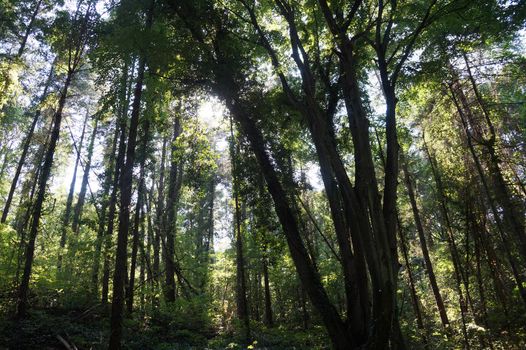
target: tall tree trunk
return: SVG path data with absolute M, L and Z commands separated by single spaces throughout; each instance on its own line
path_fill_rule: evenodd
M 507 290 L 510 289 L 505 287 L 501 277 L 503 276 L 503 268 L 500 259 L 495 250 L 489 236 L 485 226 L 483 222 L 475 216 L 474 212 L 467 220 L 471 220 L 471 224 L 473 228 L 473 232 L 475 233 L 476 241 L 478 241 L 485 252 L 484 256 L 485 256 L 492 279 L 496 296 L 503 309 L 504 314 L 508 320 L 508 303 Z M 483 209 L 484 220 L 486 219 L 485 214 L 487 210 Z
M 237 169 L 237 165 L 239 154 L 239 145 L 235 140 L 233 129 L 233 123 L 231 119 L 230 123 L 231 133 L 231 145 L 230 149 L 232 169 L 233 189 L 235 217 L 235 233 L 236 259 L 236 296 L 237 316 L 242 325 L 242 339 L 247 345 L 250 341 L 250 328 L 247 295 L 245 268 L 245 263 L 243 253 L 242 222 L 239 198 L 240 187 Z
M 15 221 L 15 227 L 19 240 L 17 265 L 16 269 L 15 278 L 18 287 L 19 284 L 20 270 L 23 263 L 24 253 L 24 249 L 26 246 L 26 236 L 27 226 L 30 221 L 34 198 L 37 189 L 38 181 L 42 168 L 42 160 L 48 147 L 51 134 L 52 123 L 50 123 L 50 130 L 46 130 L 48 135 L 45 142 L 41 144 L 36 153 L 34 158 L 32 171 L 30 171 L 31 176 L 25 182 L 23 187 Z M 29 193 L 27 197 L 23 195 L 26 194 Z
M 146 230 L 145 229 L 144 234 L 146 241 L 146 249 L 143 247 L 141 248 L 145 256 L 145 260 L 147 275 L 147 280 L 149 284 L 150 290 L 150 303 L 152 307 L 155 306 L 156 299 L 154 295 L 157 287 L 156 278 L 152 265 L 152 253 L 154 237 L 155 233 L 154 226 L 152 220 L 152 205 L 153 182 L 152 187 L 148 192 L 145 204 Z
M 496 202 L 490 190 L 489 185 L 484 172 L 481 161 L 475 149 L 473 142 L 474 138 L 469 125 L 468 120 L 467 113 L 471 113 L 469 109 L 465 109 L 467 102 L 460 86 L 460 82 L 456 79 L 449 87 L 453 102 L 457 110 L 462 127 L 464 132 L 467 145 L 475 165 L 476 170 L 479 176 L 497 227 L 501 240 L 504 249 L 512 270 L 513 275 L 521 297 L 526 305 L 526 289 L 523 284 L 523 279 L 517 268 L 518 264 L 515 258 L 511 252 L 508 231 L 509 227 L 501 220 L 497 206 L 498 202 Z M 459 100 L 464 101 L 464 103 L 460 102 Z
M 347 313 L 352 316 L 349 320 L 349 330 L 358 343 L 365 343 L 367 338 L 366 329 L 370 319 L 368 283 L 364 252 L 364 238 L 373 237 L 367 233 L 370 229 L 368 220 L 364 219 L 367 212 L 357 214 L 358 207 L 366 208 L 357 199 L 340 156 L 337 150 L 333 132 L 330 124 L 332 117 L 328 112 L 323 112 L 317 101 L 316 94 L 316 83 L 309 64 L 307 55 L 301 43 L 294 21 L 294 17 L 282 2 L 276 2 L 283 16 L 288 21 L 293 58 L 297 65 L 302 77 L 302 90 L 304 95 L 299 98 L 292 92 L 286 78 L 282 73 L 278 73 L 280 79 L 291 104 L 302 114 L 308 126 L 315 147 L 326 192 L 328 198 L 340 250 L 346 290 Z M 276 54 L 258 23 L 253 9 L 247 6 L 252 23 L 258 32 L 262 41 L 270 56 L 275 69 L 280 71 L 280 65 Z M 374 289 L 377 296 L 388 294 L 389 286 L 378 286 Z M 374 178 L 374 168 L 370 167 L 367 171 L 367 179 Z M 351 236 L 354 251 L 350 248 L 349 232 L 354 232 Z M 376 271 L 379 259 L 375 258 L 375 266 L 371 263 L 372 268 Z M 373 249 L 367 249 L 370 257 L 376 254 Z M 362 217 L 361 223 L 356 216 Z M 383 310 L 389 313 L 386 306 Z M 373 279 L 375 284 L 379 279 Z
M 136 204 L 133 229 L 132 238 L 133 238 L 130 268 L 129 281 L 126 292 L 127 302 L 127 312 L 131 315 L 133 311 L 133 305 L 135 282 L 135 273 L 137 262 L 137 258 L 139 242 L 139 233 L 141 221 L 141 215 L 143 204 L 143 200 L 145 200 L 144 186 L 145 176 L 145 168 L 147 153 L 147 149 L 149 141 L 149 121 L 145 120 L 143 124 L 143 132 L 144 130 L 143 141 L 141 146 L 140 161 L 140 170 L 139 181 L 137 189 L 137 200 Z
M 475 273 L 477 282 L 477 286 L 479 294 L 480 301 L 480 305 L 482 317 L 482 321 L 486 329 L 490 329 L 489 327 L 487 305 L 486 298 L 486 294 L 484 288 L 484 283 L 482 278 L 481 263 L 481 254 L 480 243 L 476 234 L 474 240 L 474 249 L 476 269 Z M 472 222 L 470 210 L 468 208 L 468 214 L 466 218 L 468 222 L 468 229 L 473 232 Z M 490 334 L 485 337 L 488 343 L 490 348 L 493 349 L 491 338 Z M 507 317 L 507 310 L 508 309 L 504 308 L 505 314 Z
M 17 231 L 19 238 L 17 266 L 16 268 L 15 279 L 18 287 L 19 284 L 20 270 L 23 263 L 24 253 L 24 249 L 26 246 L 26 236 L 27 226 L 30 220 L 31 216 L 31 211 L 33 203 L 35 193 L 37 188 L 38 182 L 40 176 L 41 168 L 40 166 L 36 168 L 35 175 L 33 180 L 29 187 L 31 188 L 29 197 L 25 203 L 26 207 L 24 209 L 20 219 L 20 223 L 17 224 Z
M 140 57 L 137 72 L 137 78 L 134 91 L 134 97 L 131 114 L 126 153 L 126 158 L 119 181 L 119 187 L 121 196 L 120 201 L 119 223 L 117 241 L 117 248 L 115 262 L 115 268 L 113 280 L 113 290 L 111 314 L 111 332 L 109 342 L 109 350 L 117 350 L 121 348 L 122 328 L 124 297 L 124 290 L 126 275 L 127 250 L 130 216 L 130 206 L 132 194 L 132 179 L 135 156 L 138 129 L 144 76 L 146 63 L 144 54 Z M 154 0 L 152 0 L 148 11 L 146 28 L 150 28 L 152 23 L 153 9 Z
M 365 246 L 367 259 L 372 278 L 373 317 L 374 321 L 373 330 L 370 336 L 371 347 L 379 349 L 386 347 L 389 341 L 396 343 L 398 347 L 404 347 L 403 340 L 399 336 L 396 308 L 396 298 L 398 267 L 396 240 L 396 200 L 398 169 L 398 148 L 396 128 L 396 98 L 394 85 L 395 79 L 390 79 L 386 67 L 380 67 L 382 86 L 386 103 L 386 134 L 387 142 L 383 199 L 383 205 L 380 200 L 381 196 L 376 178 L 369 137 L 369 121 L 363 106 L 361 88 L 358 82 L 358 65 L 354 44 L 348 36 L 343 34 L 348 30 L 335 20 L 327 1 L 319 0 L 319 4 L 340 53 L 339 58 L 343 87 L 342 91 L 347 112 L 353 142 L 356 167 L 356 177 L 357 207 L 367 208 L 368 212 L 360 213 L 359 217 L 370 217 L 371 226 L 367 227 L 368 222 L 362 224 L 358 233 L 353 231 L 352 235 L 359 235 Z M 381 66 L 385 60 L 379 54 L 378 62 Z M 369 236 L 374 237 L 374 242 L 370 241 Z M 354 5 L 359 6 L 360 1 Z
M 27 310 L 28 302 L 27 298 L 28 294 L 30 278 L 32 269 L 36 239 L 39 227 L 42 210 L 46 192 L 47 183 L 49 179 L 51 172 L 55 150 L 59 138 L 60 130 L 64 107 L 66 103 L 68 90 L 76 70 L 69 68 L 67 76 L 60 97 L 57 110 L 54 115 L 50 141 L 44 160 L 44 162 L 38 182 L 37 198 L 36 198 L 33 209 L 32 221 L 26 251 L 24 271 L 19 289 L 17 308 L 17 316 L 21 318 L 25 317 Z
M 107 155 L 107 163 L 103 187 L 101 211 L 101 219 L 99 222 L 97 233 L 97 239 L 95 245 L 92 272 L 92 286 L 91 290 L 93 295 L 96 297 L 98 290 L 100 263 L 102 248 L 106 226 L 106 215 L 109 204 L 109 195 L 114 174 L 114 166 L 116 157 L 117 147 L 120 132 L 119 123 L 116 124 L 114 134 L 112 139 L 110 152 Z
M 263 268 L 264 292 L 264 301 L 265 305 L 264 320 L 264 324 L 268 327 L 273 327 L 273 321 L 272 304 L 270 286 L 269 278 L 268 263 L 268 259 L 265 255 L 262 260 Z M 266 251 L 265 254 L 266 256 Z
M 137 258 L 139 243 L 139 233 L 141 220 L 141 210 L 143 193 L 144 181 L 144 167 L 141 163 L 141 173 L 138 186 L 138 194 L 136 206 L 135 210 L 133 230 L 132 235 L 132 246 L 130 268 L 129 278 L 128 283 L 126 287 L 126 305 L 128 314 L 131 315 L 133 312 L 134 297 L 135 279 L 135 272 L 137 264 Z
M 19 236 L 24 235 L 31 216 L 31 211 L 33 203 L 34 195 L 36 191 L 45 153 L 48 147 L 51 136 L 51 130 L 53 126 L 53 120 L 50 120 L 49 125 L 43 127 L 42 134 L 47 135 L 44 142 L 41 143 L 35 153 L 32 160 L 32 167 L 29 172 L 30 176 L 24 181 L 24 185 L 22 187 L 22 191 L 16 213 L 14 226 Z M 30 193 L 29 198 L 23 194 Z
M 159 283 L 160 271 L 160 243 L 162 232 L 165 226 L 164 217 L 164 200 L 165 202 L 164 193 L 164 180 L 165 174 L 166 152 L 168 140 L 168 136 L 164 136 L 162 144 L 161 159 L 159 175 L 156 210 L 156 219 L 155 230 L 153 240 L 153 249 L 154 253 L 153 260 L 153 269 L 154 279 L 157 285 Z
M 166 208 L 166 218 L 164 230 L 164 235 L 166 242 L 164 251 L 165 269 L 165 282 L 164 293 L 166 302 L 174 302 L 176 295 L 175 274 L 176 272 L 174 258 L 175 250 L 174 245 L 176 225 L 177 208 L 179 196 L 180 184 L 178 184 L 179 170 L 181 170 L 176 159 L 177 155 L 177 148 L 176 141 L 181 133 L 180 117 L 176 116 L 173 127 L 173 132 L 170 156 L 171 164 L 170 169 Z
M 84 139 L 86 126 L 89 118 L 89 114 L 90 113 L 86 112 L 86 116 L 84 120 L 82 131 L 78 147 L 74 143 L 75 154 L 76 152 L 76 157 L 73 174 L 66 203 L 66 207 L 63 215 L 60 244 L 57 267 L 58 271 L 61 271 L 62 267 L 63 253 L 66 245 L 67 233 L 71 217 L 71 213 L 72 207 L 75 191 L 77 174 L 78 168 L 80 161 L 83 144 Z
M 423 317 L 417 292 L 416 293 L 415 281 L 410 263 L 407 244 L 405 236 L 401 226 L 400 221 L 397 225 L 400 239 L 400 246 L 406 267 L 408 276 L 409 284 L 413 306 L 414 311 L 416 316 L 417 325 L 421 333 L 422 340 L 426 349 L 428 346 L 425 326 L 423 321 Z
M 109 291 L 110 267 L 110 263 L 111 257 L 110 253 L 114 228 L 114 224 L 116 211 L 117 199 L 121 174 L 124 165 L 126 149 L 126 141 L 127 119 L 130 97 L 132 79 L 129 78 L 128 65 L 124 64 L 123 75 L 121 79 L 119 109 L 118 113 L 119 115 L 118 122 L 116 127 L 120 129 L 120 135 L 117 156 L 115 160 L 112 188 L 112 192 L 109 200 L 108 223 L 104 240 L 105 241 L 104 248 L 105 253 L 104 256 L 103 268 L 102 289 L 101 301 L 103 305 L 107 304 Z M 134 65 L 132 65 L 132 72 L 134 69 Z
M 10 209 L 11 204 L 18 182 L 22 169 L 24 165 L 37 123 L 40 118 L 41 112 L 40 104 L 45 100 L 48 95 L 49 89 L 51 85 L 56 59 L 52 65 L 45 84 L 43 92 L 39 99 L 38 105 L 36 106 L 36 110 L 34 114 L 32 123 L 24 141 L 22 152 L 14 175 L 11 184 L 7 198 L 4 207 L 0 221 L 0 223 L 5 223 Z
M 40 10 L 41 4 L 42 4 L 42 0 L 38 0 L 35 6 L 30 19 L 29 23 L 28 23 L 20 44 L 20 46 L 16 56 L 18 58 L 20 58 L 24 52 L 27 42 L 28 39 L 30 35 L 34 28 L 34 23 L 37 16 Z
M 242 132 L 248 139 L 265 178 L 268 188 L 274 203 L 276 212 L 285 234 L 291 255 L 301 280 L 314 306 L 320 314 L 328 332 L 335 349 L 341 350 L 354 348 L 354 342 L 348 332 L 343 321 L 340 317 L 334 306 L 330 301 L 321 283 L 320 277 L 313 266 L 301 237 L 295 215 L 288 202 L 287 196 L 279 180 L 266 149 L 262 136 L 252 120 L 248 116 L 252 114 L 244 105 L 242 101 L 227 92 L 232 90 L 233 82 L 222 85 L 221 91 L 225 96 L 226 104 L 236 121 L 240 123 Z
M 96 117 L 95 123 L 87 151 L 88 151 L 86 163 L 84 167 L 84 172 L 81 184 L 81 186 L 77 202 L 74 211 L 72 222 L 72 229 L 73 233 L 78 234 L 81 217 L 85 201 L 85 199 L 89 183 L 89 176 L 91 169 L 92 159 L 94 148 L 94 144 L 98 128 L 98 122 L 100 121 Z
M 450 324 L 447 315 L 443 300 L 437 283 L 432 263 L 430 258 L 426 240 L 424 230 L 421 222 L 419 210 L 416 201 L 415 195 L 406 162 L 402 159 L 402 168 L 404 175 L 404 180 L 410 201 L 413 214 L 422 252 L 426 266 L 426 270 L 432 289 L 443 327 L 449 332 L 449 328 Z
M 434 163 L 434 160 L 423 137 L 424 145 L 424 149 L 428 159 L 436 185 L 443 227 L 454 267 L 456 283 L 456 287 L 459 299 L 459 304 L 461 313 L 462 327 L 466 348 L 469 348 L 469 343 L 467 338 L 466 323 L 466 315 L 467 307 L 466 303 L 471 306 L 472 311 L 474 314 L 471 298 L 469 293 L 468 274 L 462 269 L 462 265 L 455 240 L 447 206 L 447 203 L 441 177 Z M 462 283 L 465 288 L 466 298 L 464 298 L 464 293 L 461 287 Z
M 102 304 L 106 304 L 108 300 L 109 290 L 110 266 L 110 262 L 111 258 L 110 251 L 112 243 L 112 239 L 114 228 L 116 209 L 117 196 L 119 188 L 120 170 L 122 168 L 124 161 L 124 155 L 126 146 L 125 142 L 126 138 L 126 123 L 120 123 L 121 133 L 118 152 L 115 162 L 115 170 L 113 176 L 112 192 L 111 193 L 109 203 L 108 217 L 107 219 L 108 223 L 104 237 L 104 256 L 103 267 L 102 290 L 101 300 Z
M 140 290 L 139 296 L 140 304 L 140 310 L 145 312 L 145 307 L 146 303 L 145 302 L 146 280 L 146 267 L 147 257 L 143 249 L 141 249 L 140 260 L 139 280 Z M 140 234 L 139 240 L 142 240 L 141 247 L 144 242 L 145 233 L 144 220 L 145 215 L 144 210 L 141 209 L 141 222 L 140 222 L 142 234 Z
M 464 53 L 464 60 L 466 64 L 469 80 L 472 86 L 477 102 L 481 108 L 486 126 L 489 131 L 489 138 L 482 143 L 487 150 L 490 173 L 494 186 L 495 196 L 503 210 L 503 220 L 507 225 L 509 230 L 514 233 L 518 241 L 522 251 L 523 258 L 526 262 L 526 234 L 524 222 L 524 209 L 521 209 L 514 201 L 503 174 L 501 167 L 501 162 L 495 146 L 497 140 L 497 136 L 495 128 L 491 119 L 490 113 L 480 92 L 475 79 L 472 73 L 470 63 L 466 54 Z M 460 91 L 460 99 L 466 110 L 471 108 L 466 102 L 464 94 Z M 468 119 L 472 113 L 467 113 Z

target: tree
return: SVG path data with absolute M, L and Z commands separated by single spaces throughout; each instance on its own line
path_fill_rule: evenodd
M 71 35 L 64 44 L 67 51 L 67 72 L 61 91 L 57 109 L 53 118 L 53 127 L 50 137 L 50 141 L 45 155 L 44 162 L 41 173 L 38 180 L 38 188 L 37 195 L 32 212 L 32 220 L 26 252 L 24 272 L 20 286 L 19 291 L 17 310 L 17 315 L 21 318 L 25 316 L 27 309 L 27 299 L 35 246 L 44 199 L 46 192 L 46 187 L 51 171 L 55 151 L 59 136 L 63 110 L 67 100 L 68 91 L 73 79 L 81 66 L 85 48 L 90 35 L 91 18 L 93 15 L 92 4 L 87 4 L 86 8 L 79 8 L 70 22 L 65 22 L 71 28 L 79 25 L 81 31 L 70 32 Z

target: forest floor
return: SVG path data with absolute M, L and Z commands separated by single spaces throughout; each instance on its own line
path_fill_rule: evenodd
M 199 329 L 192 321 L 187 328 L 181 322 L 160 318 L 125 319 L 123 349 L 138 350 L 150 349 L 159 350 L 208 349 L 212 350 L 227 349 L 266 349 L 271 350 L 284 349 L 329 349 L 323 329 L 317 327 L 306 330 L 298 329 L 286 329 L 282 327 L 267 328 L 257 323 L 251 324 L 251 332 L 252 342 L 244 346 L 234 330 L 220 331 L 217 327 L 201 324 Z M 98 308 L 84 310 L 64 309 L 50 309 L 32 310 L 27 319 L 18 322 L 7 319 L 0 321 L 0 350 L 15 350 L 88 349 L 93 350 L 107 349 L 110 326 L 109 311 Z

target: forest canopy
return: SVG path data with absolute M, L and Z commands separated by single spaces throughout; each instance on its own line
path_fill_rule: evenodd
M 526 1 L 517 0 L 0 0 L 0 349 L 376 349 L 526 349 Z

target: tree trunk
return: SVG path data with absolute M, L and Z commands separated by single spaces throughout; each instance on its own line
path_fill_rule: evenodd
M 135 284 L 135 272 L 137 263 L 137 259 L 139 240 L 139 226 L 141 222 L 141 209 L 143 193 L 144 179 L 144 167 L 145 166 L 141 165 L 141 173 L 139 181 L 138 190 L 138 196 L 135 210 L 133 230 L 132 237 L 133 238 L 132 243 L 130 270 L 128 283 L 126 289 L 126 305 L 128 314 L 131 315 L 133 312 L 134 292 Z
M 364 238 L 372 237 L 369 225 L 369 221 L 364 219 L 367 212 L 357 213 L 358 207 L 367 208 L 359 203 L 351 184 L 341 158 L 336 147 L 336 142 L 331 125 L 332 116 L 323 111 L 316 99 L 316 82 L 309 65 L 307 55 L 301 43 L 293 17 L 285 7 L 278 4 L 282 14 L 289 24 L 289 30 L 292 47 L 292 55 L 301 74 L 303 95 L 298 99 L 290 88 L 284 75 L 278 73 L 283 87 L 291 103 L 303 116 L 308 126 L 315 147 L 326 192 L 328 198 L 340 250 L 346 290 L 347 314 L 352 316 L 349 320 L 349 330 L 358 343 L 365 343 L 367 338 L 366 329 L 370 319 L 368 283 L 364 252 Z M 252 22 L 259 34 L 276 70 L 280 71 L 279 62 L 275 53 L 258 23 L 253 10 L 247 8 L 251 16 Z M 386 286 L 376 286 L 377 295 L 389 293 L 390 288 Z M 374 167 L 368 167 L 367 172 L 367 179 L 374 179 Z M 376 254 L 373 249 L 368 249 L 369 258 Z M 354 251 L 351 250 L 349 237 L 350 231 L 353 244 Z M 389 312 L 387 307 L 381 307 L 382 313 Z M 378 265 L 379 259 L 374 257 L 374 265 Z M 371 262 L 369 267 L 379 271 Z M 375 209 L 381 210 L 378 202 Z M 380 280 L 373 279 L 374 284 Z M 372 275 L 378 275 L 377 271 Z M 357 219 L 358 215 L 362 220 Z
M 38 1 L 35 5 L 35 7 L 32 14 L 29 22 L 27 26 L 21 41 L 19 49 L 17 53 L 17 58 L 20 58 L 24 52 L 27 42 L 28 39 L 33 29 L 34 23 L 37 16 L 40 10 L 40 7 L 42 3 L 42 0 L 38 0 Z
M 493 197 L 479 157 L 476 152 L 473 142 L 473 136 L 468 121 L 466 113 L 470 113 L 470 109 L 465 109 L 466 103 L 459 102 L 459 100 L 465 101 L 465 97 L 461 89 L 459 81 L 457 80 L 448 86 L 452 95 L 451 97 L 458 112 L 460 121 L 466 137 L 466 142 L 475 165 L 476 170 L 479 176 L 497 227 L 504 249 L 512 270 L 513 275 L 521 297 L 524 303 L 526 304 L 526 290 L 523 285 L 523 279 L 518 270 L 516 260 L 510 250 L 508 232 L 509 227 L 501 220 L 497 207 L 498 202 Z
M 411 205 L 419 239 L 426 267 L 427 274 L 431 285 L 442 324 L 448 333 L 450 324 L 447 315 L 443 301 L 436 279 L 426 242 L 424 230 L 420 218 L 420 216 L 416 201 L 415 195 L 406 162 L 402 159 L 402 168 L 404 175 L 404 179 Z
M 163 139 L 161 155 L 161 162 L 160 166 L 158 187 L 156 211 L 156 219 L 155 230 L 153 240 L 153 249 L 154 253 L 153 260 L 153 269 L 154 279 L 158 285 L 160 274 L 160 242 L 162 233 L 165 227 L 164 217 L 164 185 L 165 169 L 167 145 L 168 141 L 168 137 L 164 135 Z
M 442 181 L 426 143 L 424 138 L 424 148 L 429 161 L 434 179 L 436 184 L 438 197 L 440 206 L 441 217 L 443 221 L 443 228 L 453 264 L 455 273 L 456 285 L 459 301 L 462 323 L 462 327 L 466 349 L 467 347 L 469 350 L 469 342 L 467 338 L 466 321 L 466 302 L 473 308 L 469 291 L 468 280 L 468 276 L 462 269 L 460 258 L 455 240 L 447 206 L 447 204 Z M 463 283 L 467 299 L 464 298 L 463 292 L 461 286 Z
M 80 161 L 84 138 L 85 136 L 85 129 L 89 118 L 89 114 L 87 112 L 84 121 L 82 131 L 78 147 L 74 143 L 74 148 L 76 152 L 76 157 L 72 179 L 66 203 L 66 210 L 65 208 L 63 219 L 61 231 L 60 247 L 57 266 L 57 270 L 60 272 L 62 268 L 63 252 L 66 245 L 67 233 L 71 217 L 71 213 L 74 196 L 75 192 L 76 182 L 78 167 Z
M 178 177 L 182 175 L 177 173 L 181 170 L 177 161 L 176 162 L 177 150 L 176 141 L 181 133 L 180 117 L 176 117 L 174 121 L 172 143 L 170 157 L 171 162 L 167 197 L 165 229 L 164 236 L 166 240 L 165 248 L 165 285 L 164 292 L 166 302 L 174 302 L 176 295 L 175 274 L 176 272 L 174 258 L 175 250 L 174 245 L 176 226 L 177 207 L 178 203 L 180 186 L 178 183 Z
M 245 263 L 243 253 L 242 222 L 239 199 L 240 186 L 237 171 L 237 165 L 239 153 L 239 146 L 235 139 L 233 129 L 233 123 L 231 119 L 230 123 L 231 133 L 231 149 L 230 149 L 232 169 L 234 205 L 235 215 L 235 233 L 236 259 L 236 296 L 237 316 L 242 325 L 242 339 L 246 344 L 250 344 L 250 328 L 248 308 L 245 269 Z
M 22 191 L 15 222 L 15 226 L 19 240 L 18 256 L 15 277 L 15 281 L 19 286 L 20 269 L 23 263 L 24 253 L 24 247 L 26 247 L 26 235 L 27 227 L 30 221 L 34 198 L 37 189 L 38 181 L 42 168 L 42 160 L 49 144 L 49 140 L 51 136 L 51 129 L 52 125 L 50 125 L 50 130 L 47 131 L 48 136 L 43 144 L 41 144 L 35 155 L 32 171 L 29 173 L 34 175 L 25 181 Z M 29 193 L 27 198 L 23 195 Z
M 415 282 L 409 259 L 407 243 L 403 232 L 400 223 L 397 224 L 400 240 L 400 246 L 406 267 L 408 276 L 409 284 L 413 306 L 414 311 L 416 316 L 417 325 L 421 333 L 422 340 L 426 348 L 428 347 L 428 343 L 426 335 L 426 331 L 424 323 L 418 295 L 416 291 Z
M 44 159 L 44 163 L 42 169 L 38 182 L 37 197 L 34 204 L 32 222 L 29 234 L 28 245 L 27 243 L 24 271 L 18 294 L 17 313 L 17 318 L 24 318 L 26 315 L 28 303 L 27 299 L 33 262 L 36 239 L 39 227 L 42 210 L 46 192 L 47 183 L 50 177 L 53 161 L 55 151 L 59 136 L 64 107 L 66 103 L 68 90 L 72 81 L 75 70 L 70 68 L 67 75 L 60 97 L 57 110 L 54 115 L 53 120 L 53 128 L 51 134 L 50 142 Z
M 266 149 L 262 136 L 252 120 L 247 117 L 251 114 L 239 99 L 234 99 L 232 95 L 226 95 L 226 104 L 236 121 L 240 123 L 242 132 L 248 139 L 265 178 L 268 190 L 272 197 L 278 217 L 284 231 L 291 255 L 301 280 L 307 291 L 313 304 L 321 315 L 335 349 L 341 350 L 354 349 L 354 343 L 338 313 L 330 301 L 321 283 L 320 278 L 313 266 L 301 237 L 295 216 L 288 202 L 287 196 L 279 180 Z M 228 84 L 220 90 L 223 94 L 231 89 L 232 85 Z
M 263 257 L 262 261 L 263 267 L 264 292 L 264 301 L 265 305 L 264 320 L 264 324 L 268 327 L 273 327 L 273 319 L 272 304 L 270 287 L 269 278 L 268 265 L 268 261 L 267 257 Z
M 22 152 L 14 175 L 12 180 L 11 185 L 4 207 L 0 221 L 0 223 L 5 223 L 10 209 L 11 204 L 18 182 L 20 175 L 26 159 L 27 155 L 33 136 L 35 129 L 37 123 L 40 118 L 41 112 L 41 108 L 37 104 L 32 123 L 24 141 Z M 45 84 L 44 90 L 39 100 L 39 104 L 43 102 L 46 98 L 50 87 L 53 76 L 54 68 L 56 62 L 54 61 L 52 65 Z
M 93 261 L 92 274 L 92 293 L 95 297 L 98 290 L 98 286 L 100 265 L 100 261 L 102 250 L 102 246 L 106 225 L 106 213 L 108 209 L 109 202 L 109 198 L 108 198 L 114 174 L 114 166 L 116 157 L 117 145 L 119 139 L 120 129 L 118 123 L 115 127 L 115 132 L 112 139 L 110 153 L 106 155 L 108 157 L 103 186 L 101 213 L 101 220 L 99 221 L 99 225 L 97 233 L 97 237 Z
M 95 121 L 95 124 L 93 128 L 93 133 L 91 137 L 90 142 L 88 146 L 88 151 L 86 163 L 84 167 L 84 172 L 82 180 L 81 187 L 76 205 L 75 207 L 74 214 L 72 221 L 72 231 L 77 235 L 79 231 L 79 228 L 87 190 L 89 182 L 89 176 L 91 169 L 92 159 L 94 148 L 94 144 L 98 128 L 98 117 Z
M 143 136 L 143 140 L 140 157 L 140 170 L 139 181 L 137 189 L 137 199 L 135 211 L 133 230 L 132 252 L 131 257 L 129 281 L 126 294 L 127 298 L 127 312 L 131 315 L 133 311 L 133 305 L 135 282 L 135 272 L 137 263 L 137 259 L 139 240 L 139 233 L 141 221 L 141 214 L 143 205 L 143 201 L 145 198 L 144 188 L 145 174 L 145 166 L 147 154 L 147 150 L 149 139 L 149 122 L 147 119 L 143 124 L 144 135 Z
M 140 57 L 137 72 L 137 78 L 134 91 L 134 97 L 131 114 L 126 153 L 126 158 L 119 181 L 119 187 L 121 196 L 120 201 L 119 223 L 117 241 L 117 248 L 115 262 L 115 268 L 113 280 L 113 291 L 111 315 L 111 332 L 109 342 L 109 350 L 117 350 L 121 348 L 122 328 L 124 297 L 124 290 L 126 275 L 127 250 L 130 216 L 130 206 L 132 194 L 132 179 L 135 156 L 138 129 L 144 76 L 146 63 L 144 54 Z M 154 1 L 153 0 L 147 15 L 147 28 L 151 28 Z
M 116 210 L 117 198 L 121 173 L 124 166 L 126 147 L 127 113 L 129 106 L 130 95 L 128 92 L 131 86 L 128 86 L 128 80 L 131 84 L 132 79 L 128 79 L 128 67 L 125 63 L 121 80 L 120 95 L 119 118 L 116 126 L 120 131 L 120 135 L 117 155 L 115 162 L 113 176 L 112 191 L 109 202 L 108 223 L 104 240 L 105 241 L 104 248 L 105 252 L 104 256 L 103 269 L 102 290 L 101 301 L 103 305 L 107 304 L 109 291 L 110 267 L 111 256 L 110 255 Z
M 471 84 L 477 101 L 482 110 L 483 118 L 489 131 L 489 139 L 482 143 L 485 147 L 489 156 L 488 162 L 496 199 L 503 209 L 503 220 L 510 231 L 514 233 L 522 250 L 523 260 L 526 260 L 526 233 L 524 225 L 524 209 L 520 209 L 513 199 L 507 184 L 504 178 L 501 167 L 501 161 L 497 152 L 495 145 L 497 138 L 496 131 L 489 112 L 483 99 L 471 70 L 470 64 L 466 54 L 463 54 L 468 74 L 469 80 Z M 460 100 L 465 109 L 470 109 L 459 85 Z M 468 120 L 472 113 L 466 113 Z M 471 118 L 470 122 L 476 122 Z

